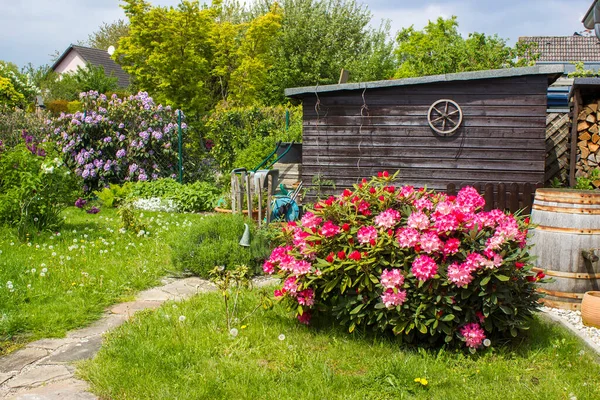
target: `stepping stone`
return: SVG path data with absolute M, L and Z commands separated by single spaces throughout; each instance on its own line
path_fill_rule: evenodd
M 69 333 L 67 335 L 68 338 L 77 339 L 82 338 L 86 338 L 94 336 L 99 336 L 110 330 L 119 326 L 123 324 L 126 320 L 126 316 L 113 314 L 114 315 L 108 315 L 103 317 L 89 326 Z
M 6 357 L 0 358 L 0 373 L 6 373 L 12 371 L 20 371 L 24 367 L 37 361 L 46 356 L 49 353 L 43 349 L 29 348 L 25 348 L 12 353 Z
M 60 364 L 70 363 L 76 361 L 93 358 L 100 348 L 102 343 L 102 336 L 95 336 L 88 339 L 84 339 L 80 342 L 72 343 L 61 348 L 41 363 L 45 365 Z
M 26 346 L 29 348 L 39 348 L 48 350 L 53 351 L 64 345 L 68 344 L 73 341 L 69 339 L 64 338 L 60 339 L 43 339 L 30 343 Z
M 141 292 L 137 297 L 136 300 L 141 301 L 159 301 L 163 302 L 169 300 L 173 300 L 177 299 L 177 296 L 166 292 L 161 289 L 163 288 L 155 288 Z
M 13 377 L 16 373 L 17 372 L 12 372 L 14 373 L 0 373 L 0 385 L 1 385 L 9 379 Z
M 86 382 L 76 379 L 70 379 L 56 382 L 40 387 L 21 392 L 8 399 L 14 400 L 97 400 L 97 397 L 91 393 L 87 392 L 88 388 L 88 384 Z
M 50 365 L 48 366 L 39 366 L 30 370 L 25 373 L 21 374 L 6 382 L 6 386 L 13 389 L 20 388 L 28 388 L 38 386 L 44 383 L 63 378 L 67 378 L 73 375 L 66 366 L 60 365 Z

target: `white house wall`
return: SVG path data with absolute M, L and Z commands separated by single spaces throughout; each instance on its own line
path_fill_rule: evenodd
M 60 63 L 56 66 L 55 71 L 60 74 L 67 72 L 76 72 L 78 67 L 86 68 L 86 63 L 76 51 L 71 51 L 66 56 Z

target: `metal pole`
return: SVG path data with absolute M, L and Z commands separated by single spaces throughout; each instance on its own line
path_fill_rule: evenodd
M 179 160 L 178 164 L 179 174 L 179 183 L 182 183 L 183 174 L 182 157 L 182 121 L 181 123 L 182 118 L 182 114 L 181 110 L 178 110 L 178 156 Z

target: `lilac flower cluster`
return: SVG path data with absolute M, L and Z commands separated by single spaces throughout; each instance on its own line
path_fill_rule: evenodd
M 64 155 L 67 164 L 75 173 L 83 178 L 87 190 L 93 190 L 111 183 L 121 183 L 125 181 L 142 181 L 175 176 L 178 157 L 176 149 L 177 133 L 177 111 L 168 106 L 156 105 L 151 97 L 143 91 L 122 100 L 115 95 L 110 98 L 95 91 L 81 93 L 80 97 L 85 111 L 72 114 L 62 114 L 58 117 L 48 121 L 46 141 L 55 142 Z M 187 125 L 182 123 L 182 129 L 186 129 Z

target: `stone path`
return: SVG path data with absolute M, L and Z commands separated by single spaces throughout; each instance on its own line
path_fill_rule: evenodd
M 164 278 L 161 286 L 140 292 L 135 301 L 118 304 L 107 310 L 102 318 L 89 326 L 69 333 L 63 339 L 43 339 L 29 344 L 24 348 L 0 359 L 0 398 L 5 399 L 34 400 L 87 400 L 98 398 L 87 391 L 88 383 L 74 377 L 75 367 L 71 364 L 76 361 L 92 358 L 101 347 L 103 334 L 127 321 L 136 311 L 158 307 L 167 300 L 182 300 L 198 293 L 214 290 L 214 284 L 196 277 L 190 277 L 184 279 Z

